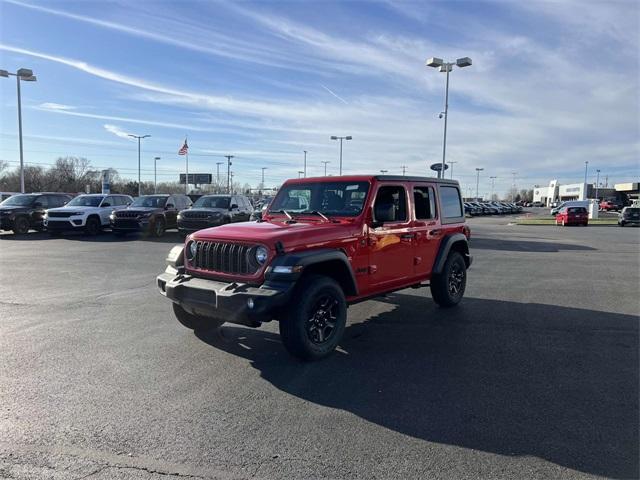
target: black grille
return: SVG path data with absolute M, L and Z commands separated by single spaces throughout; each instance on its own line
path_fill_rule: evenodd
M 196 241 L 196 254 L 194 258 L 191 262 L 194 268 L 198 269 L 224 273 L 253 275 L 259 268 L 259 265 L 250 256 L 252 253 L 252 247 L 244 245 L 229 243 L 201 241 Z
M 121 218 L 135 218 L 139 216 L 141 214 L 138 212 L 123 211 L 119 211 L 117 212 L 116 213 L 116 217 Z
M 69 218 L 75 212 L 48 212 L 47 214 L 49 218 Z
M 140 226 L 137 220 L 133 219 L 123 219 L 117 218 L 115 222 L 114 221 L 114 226 L 117 228 L 124 228 L 135 229 L 140 228 Z
M 213 215 L 212 214 L 208 212 L 185 212 L 180 215 L 184 217 L 184 218 L 195 219 L 206 219 Z

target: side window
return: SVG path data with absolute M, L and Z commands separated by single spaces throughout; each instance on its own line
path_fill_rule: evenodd
M 441 209 L 443 218 L 457 218 L 463 216 L 460 195 L 458 188 L 451 186 L 440 186 Z
M 107 196 L 102 203 L 102 206 L 109 206 L 111 207 L 116 206 L 116 202 L 115 197 L 111 196 Z
M 49 201 L 49 196 L 44 195 L 39 197 L 35 201 L 41 204 L 41 206 L 37 208 L 53 208 L 57 206 L 58 206 Z
M 407 202 L 405 188 L 402 186 L 381 186 L 378 191 L 374 206 L 374 220 L 385 223 L 403 222 L 407 220 Z
M 433 187 L 421 186 L 415 186 L 414 191 L 415 219 L 419 220 L 436 219 L 435 198 Z

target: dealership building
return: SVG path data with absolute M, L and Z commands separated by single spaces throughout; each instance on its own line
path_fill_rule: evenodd
M 557 180 L 552 180 L 547 187 L 535 186 L 533 190 L 533 202 L 542 202 L 545 206 L 549 206 L 552 202 L 556 201 L 583 200 L 596 198 L 596 187 L 593 184 L 581 183 L 561 185 Z M 639 193 L 639 182 L 637 182 L 615 184 L 613 188 L 599 187 L 597 190 L 597 197 L 600 199 L 613 199 L 627 203 L 628 201 L 640 198 Z

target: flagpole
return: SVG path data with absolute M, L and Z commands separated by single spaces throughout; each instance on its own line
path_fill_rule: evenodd
M 186 190 L 185 194 L 187 194 L 188 196 L 189 190 L 188 185 L 189 187 L 188 177 L 189 173 L 188 166 L 189 162 L 188 161 L 189 159 L 188 148 L 187 146 L 186 159 L 186 171 L 185 186 Z M 185 145 L 188 145 L 187 141 L 189 137 L 185 136 Z

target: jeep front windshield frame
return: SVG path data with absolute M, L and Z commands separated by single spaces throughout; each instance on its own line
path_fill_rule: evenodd
M 282 187 L 270 205 L 267 214 L 287 212 L 291 215 L 313 215 L 316 211 L 328 217 L 357 217 L 362 213 L 370 186 L 368 181 L 329 181 L 323 182 L 293 183 Z

